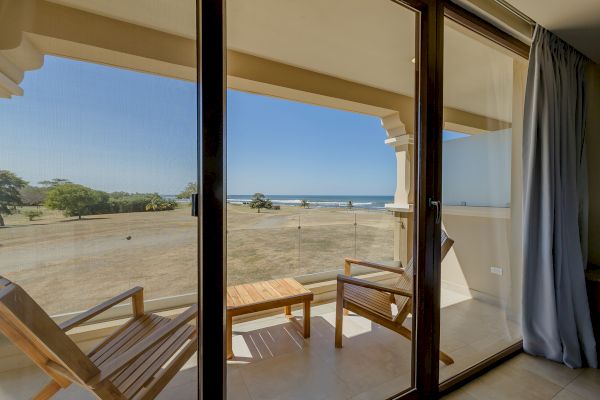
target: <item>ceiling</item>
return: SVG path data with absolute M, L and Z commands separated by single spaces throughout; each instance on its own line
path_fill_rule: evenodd
M 415 17 L 413 12 L 389 0 L 227 0 L 227 44 L 228 48 L 355 82 L 410 96 L 414 93 Z M 445 72 L 444 99 L 447 106 L 507 121 L 511 119 L 512 81 L 513 57 L 447 26 L 445 32 Z M 57 3 L 189 38 L 195 37 L 194 0 L 50 0 Z
M 600 64 L 600 0 L 508 0 L 509 3 L 549 30 L 556 34 L 595 62 Z
M 411 62 L 415 55 L 415 13 L 388 0 L 303 0 L 228 0 L 227 46 L 232 49 L 374 87 L 410 96 L 414 94 L 415 65 Z M 483 42 L 466 35 L 447 25 L 445 31 L 444 72 L 444 95 L 445 105 L 507 121 L 511 120 L 512 110 L 512 82 L 513 58 Z

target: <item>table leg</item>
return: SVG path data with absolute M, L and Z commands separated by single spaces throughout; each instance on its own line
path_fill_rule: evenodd
M 304 331 L 304 338 L 309 338 L 310 336 L 310 329 L 311 331 L 310 324 L 310 308 L 311 306 L 310 301 L 305 301 L 304 304 L 304 325 L 303 323 Z
M 232 316 L 228 313 L 227 312 L 226 325 L 226 331 L 227 339 L 226 337 L 227 347 L 227 359 L 229 359 L 233 358 L 232 341 Z
M 284 311 L 285 315 L 287 318 L 291 318 L 292 316 L 292 306 L 290 305 L 286 305 L 288 306 L 284 306 Z

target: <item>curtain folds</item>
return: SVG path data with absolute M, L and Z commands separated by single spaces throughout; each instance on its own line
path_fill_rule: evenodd
M 585 104 L 584 81 L 586 58 L 549 31 L 537 25 L 530 54 L 525 103 L 523 138 L 524 215 L 523 339 L 525 352 L 564 363 L 573 368 L 588 366 L 597 368 L 596 346 L 591 322 L 584 275 L 587 259 L 587 179 L 585 143 Z

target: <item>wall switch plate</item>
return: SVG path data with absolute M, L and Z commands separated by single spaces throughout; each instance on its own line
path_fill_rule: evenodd
M 493 275 L 494 274 L 501 276 L 503 275 L 503 269 L 500 267 L 490 267 L 490 271 Z

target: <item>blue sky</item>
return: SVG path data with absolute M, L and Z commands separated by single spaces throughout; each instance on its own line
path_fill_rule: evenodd
M 228 101 L 228 193 L 233 194 L 245 194 L 257 192 L 272 194 L 350 194 L 391 195 L 395 189 L 395 156 L 392 148 L 384 144 L 386 135 L 379 118 L 262 96 L 230 91 Z
M 54 178 L 65 178 L 97 189 L 111 191 L 176 193 L 195 177 L 196 149 L 195 84 L 86 63 L 46 56 L 44 66 L 39 70 L 27 73 L 23 85 L 25 96 L 0 101 L 0 169 L 8 169 L 34 184 L 42 180 Z
M 47 56 L 41 70 L 27 73 L 23 85 L 25 96 L 0 101 L 0 169 L 8 169 L 34 184 L 45 179 L 64 178 L 104 191 L 152 192 L 175 194 L 195 178 L 196 156 L 196 91 L 194 83 L 186 82 L 97 65 Z M 395 189 L 395 158 L 393 149 L 383 143 L 386 137 L 379 118 L 229 90 L 228 95 L 228 194 L 247 194 L 259 191 L 269 194 L 344 194 L 392 195 Z

